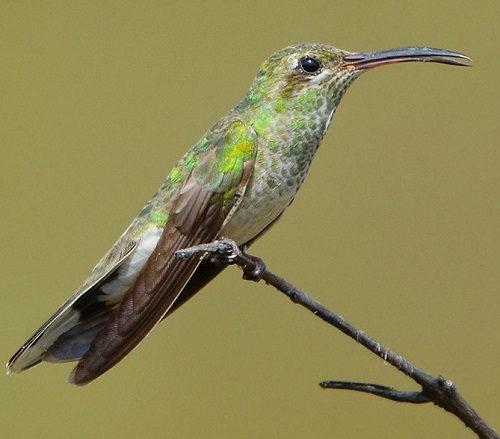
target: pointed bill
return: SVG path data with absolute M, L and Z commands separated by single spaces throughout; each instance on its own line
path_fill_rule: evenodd
M 361 53 L 346 53 L 343 58 L 345 66 L 349 67 L 353 67 L 358 70 L 364 70 L 383 65 L 406 62 L 433 62 L 461 66 L 468 66 L 470 65 L 459 60 L 465 60 L 472 61 L 470 57 L 460 53 L 447 50 L 427 47 L 404 47 L 380 51 Z

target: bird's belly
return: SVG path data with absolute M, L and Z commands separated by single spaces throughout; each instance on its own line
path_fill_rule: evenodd
M 293 200 L 306 174 L 289 172 L 290 168 L 283 168 L 274 172 L 260 173 L 255 174 L 253 180 L 249 183 L 244 196 L 234 215 L 232 216 L 221 232 L 221 236 L 234 240 L 239 246 L 253 239 L 278 217 L 290 204 Z

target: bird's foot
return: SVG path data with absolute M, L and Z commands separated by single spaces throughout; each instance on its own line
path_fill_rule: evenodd
M 177 259 L 185 260 L 200 254 L 207 254 L 211 262 L 221 265 L 231 265 L 236 264 L 243 270 L 243 279 L 258 282 L 262 277 L 266 269 L 265 263 L 259 258 L 245 253 L 233 240 L 226 238 L 221 238 L 209 244 L 202 244 L 184 249 L 179 250 L 175 252 Z
M 251 280 L 257 282 L 261 279 L 263 275 L 266 270 L 266 266 L 264 262 L 261 258 L 247 254 L 242 251 L 242 258 L 239 259 L 244 263 L 239 265 L 243 272 L 243 279 L 247 280 Z

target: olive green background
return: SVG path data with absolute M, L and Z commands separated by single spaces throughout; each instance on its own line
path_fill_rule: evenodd
M 220 117 L 242 98 L 260 65 L 273 51 L 298 42 L 321 42 L 357 52 L 409 45 L 426 45 L 460 51 L 474 58 L 473 69 L 430 64 L 407 64 L 376 69 L 360 77 L 346 95 L 296 201 L 276 227 L 251 249 L 277 272 L 426 371 L 453 380 L 471 405 L 500 430 L 500 173 L 500 87 L 500 3 L 496 1 L 263 1 L 252 2 L 6 1 L 0 5 L 0 155 L 2 270 L 1 359 L 6 360 L 72 293 L 158 187 L 178 158 Z M 399 404 L 360 394 L 319 389 L 318 382 L 325 379 L 369 381 L 411 390 L 418 387 L 394 369 L 270 287 L 242 281 L 236 268 L 230 269 L 155 331 L 118 366 L 89 386 L 78 388 L 65 383 L 72 365 L 44 365 L 19 376 L 0 377 L 0 427 L 3 437 L 74 438 L 144 437 L 199 438 L 474 438 L 459 420 L 435 406 Z

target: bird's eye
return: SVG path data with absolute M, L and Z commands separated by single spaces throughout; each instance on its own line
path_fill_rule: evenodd
M 317 59 L 310 56 L 305 56 L 299 60 L 298 64 L 301 70 L 305 73 L 311 75 L 316 75 L 320 73 L 322 65 L 321 64 Z

